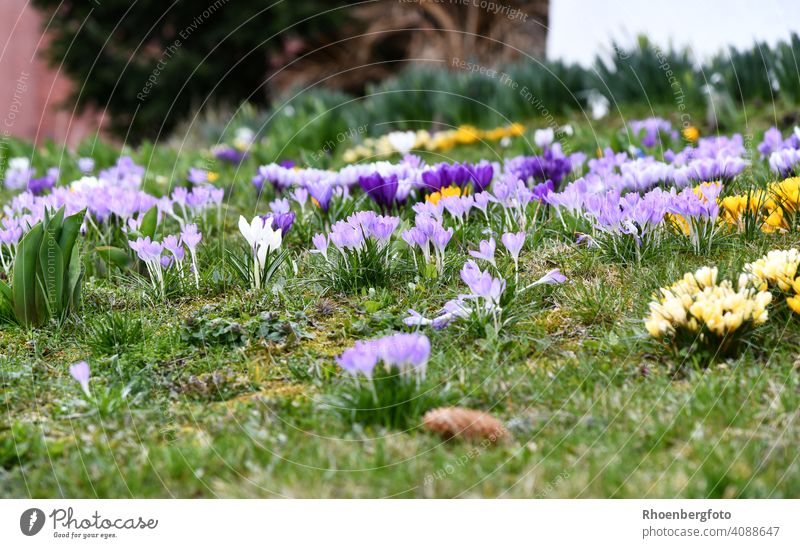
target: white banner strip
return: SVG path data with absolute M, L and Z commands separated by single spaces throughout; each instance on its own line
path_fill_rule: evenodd
M 77 546 L 86 544 L 118 547 L 165 546 L 180 542 L 182 546 L 207 546 L 246 542 L 267 546 L 303 546 L 391 548 L 438 546 L 478 547 L 567 545 L 606 546 L 723 546 L 727 548 L 738 546 L 800 547 L 800 501 L 756 500 L 343 500 L 1 500 L 0 542 L 4 546 Z

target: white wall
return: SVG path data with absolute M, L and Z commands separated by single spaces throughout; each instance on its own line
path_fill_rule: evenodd
M 659 45 L 689 46 L 695 56 L 701 59 L 711 56 L 729 45 L 752 46 L 754 40 L 764 40 L 771 44 L 788 37 L 792 30 L 800 34 L 800 0 L 765 0 L 755 1 L 733 0 L 675 0 L 667 2 L 663 0 L 649 2 L 642 0 L 550 0 L 550 27 L 548 35 L 548 58 L 579 62 L 585 65 L 590 64 L 598 51 L 609 55 L 612 36 L 624 47 L 630 46 L 638 34 L 644 33 Z

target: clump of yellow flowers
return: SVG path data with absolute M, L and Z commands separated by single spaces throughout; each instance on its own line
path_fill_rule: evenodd
M 766 255 L 755 261 L 745 265 L 743 274 L 739 277 L 739 288 L 752 288 L 759 291 L 769 291 L 777 297 L 786 297 L 785 301 L 789 308 L 796 313 L 800 314 L 800 277 L 798 277 L 798 268 L 800 264 L 800 253 L 797 249 L 793 248 L 788 250 L 771 250 Z
M 742 195 L 734 195 L 728 196 L 721 200 L 722 216 L 728 223 L 737 227 L 740 232 L 745 231 L 748 221 L 756 224 L 760 230 L 766 233 L 789 230 L 796 228 L 796 217 L 800 207 L 800 177 L 791 177 L 779 182 L 770 183 L 765 190 L 754 190 Z
M 451 186 L 443 188 L 439 191 L 434 192 L 426 196 L 426 201 L 431 203 L 437 205 L 442 198 L 455 197 L 460 197 L 462 194 L 462 189 L 456 185 L 451 185 Z M 463 190 L 464 195 L 468 195 L 468 188 Z
M 751 329 L 766 322 L 768 318 L 767 308 L 772 299 L 772 293 L 745 286 L 735 290 L 729 280 L 717 281 L 717 267 L 704 267 L 693 273 L 687 273 L 677 282 L 666 288 L 662 288 L 649 305 L 650 313 L 644 324 L 653 338 L 670 340 L 679 346 L 686 347 L 700 344 L 711 350 L 723 353 L 734 346 Z
M 682 134 L 685 139 L 690 142 L 693 143 L 697 142 L 700 136 L 699 130 L 695 126 L 689 125 L 682 129 Z
M 517 122 L 509 125 L 487 130 L 483 130 L 470 125 L 462 125 L 454 129 L 435 132 L 430 132 L 426 130 L 419 130 L 415 132 L 406 132 L 401 135 L 411 137 L 398 139 L 400 132 L 384 135 L 376 139 L 368 138 L 358 145 L 345 151 L 342 159 L 349 164 L 365 158 L 372 158 L 376 156 L 387 156 L 397 153 L 404 154 L 411 150 L 423 150 L 443 152 L 448 151 L 458 145 L 469 145 L 482 141 L 496 142 L 506 138 L 517 137 L 523 135 L 525 127 Z M 400 142 L 404 143 L 398 148 Z

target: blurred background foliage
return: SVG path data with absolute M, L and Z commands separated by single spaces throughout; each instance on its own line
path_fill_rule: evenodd
M 503 5 L 513 9 L 525 8 L 525 19 L 499 16 L 472 4 L 447 6 L 427 0 L 410 3 L 387 0 L 362 1 L 328 0 L 324 3 L 295 0 L 206 0 L 202 2 L 146 0 L 105 0 L 98 2 L 82 0 L 32 0 L 34 6 L 43 11 L 51 40 L 46 53 L 54 66 L 60 66 L 76 84 L 72 100 L 82 109 L 95 106 L 110 112 L 110 131 L 133 142 L 169 133 L 178 121 L 209 105 L 236 105 L 244 101 L 265 106 L 271 98 L 291 88 L 318 84 L 360 95 L 369 83 L 381 81 L 399 70 L 397 63 L 410 59 L 439 58 L 446 55 L 470 56 L 489 64 L 520 57 L 523 52 L 540 57 L 544 56 L 548 0 L 509 0 Z
M 345 8 L 346 1 L 329 0 L 324 11 L 314 2 L 288 1 L 269 11 L 261 2 L 214 1 L 165 4 L 154 0 L 105 0 L 99 4 L 77 0 L 32 0 L 35 5 L 53 16 L 49 23 L 53 37 L 48 53 L 77 82 L 75 98 L 80 107 L 99 106 L 110 111 L 112 133 L 133 143 L 172 136 L 172 140 L 191 147 L 229 141 L 237 128 L 243 124 L 281 144 L 275 155 L 300 157 L 303 151 L 314 151 L 343 132 L 366 125 L 368 130 L 355 136 L 383 134 L 393 129 L 446 128 L 468 123 L 485 129 L 514 122 L 540 123 L 550 117 L 589 116 L 597 99 L 603 97 L 612 111 L 630 106 L 708 113 L 703 124 L 708 130 L 725 129 L 731 113 L 740 105 L 771 106 L 783 116 L 800 104 L 800 38 L 796 35 L 772 48 L 760 43 L 743 50 L 731 48 L 702 63 L 686 49 L 662 48 L 641 36 L 633 45 L 612 44 L 612 55 L 598 55 L 590 67 L 544 59 L 545 30 L 536 35 L 527 23 L 546 30 L 548 2 L 538 0 L 509 2 L 532 16 L 525 25 L 506 17 L 424 1 L 410 5 L 386 0 Z M 137 99 L 156 68 L 164 65 L 145 100 Z M 455 59 L 496 71 L 490 74 L 458 68 Z M 175 40 L 182 40 L 181 48 L 164 63 L 158 64 Z
M 328 12 L 318 16 L 319 6 L 312 2 L 286 1 L 280 9 L 269 9 L 270 3 L 229 0 L 210 0 L 187 2 L 152 0 L 104 0 L 100 2 L 81 0 L 32 0 L 34 5 L 47 13 L 46 24 L 52 39 L 46 52 L 53 64 L 60 65 L 76 84 L 72 100 L 81 108 L 95 106 L 109 110 L 111 129 L 115 134 L 137 141 L 144 137 L 153 138 L 172 129 L 177 121 L 188 116 L 211 98 L 233 104 L 243 101 L 266 105 L 269 97 L 266 81 L 278 60 L 291 54 L 300 37 L 311 45 L 328 43 L 336 37 L 332 29 L 350 33 L 347 10 L 337 9 L 348 4 L 343 0 L 326 0 Z

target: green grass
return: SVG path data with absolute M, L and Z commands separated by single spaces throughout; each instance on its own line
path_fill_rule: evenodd
M 282 275 L 276 290 L 253 294 L 218 271 L 218 246 L 203 244 L 201 291 L 187 287 L 163 304 L 153 303 L 130 279 L 88 279 L 82 308 L 61 330 L 51 327 L 30 331 L 5 325 L 0 332 L 0 493 L 14 497 L 800 497 L 800 466 L 798 462 L 800 385 L 797 361 L 798 319 L 768 323 L 741 356 L 702 370 L 684 366 L 647 339 L 642 322 L 651 293 L 691 269 L 713 263 L 729 274 L 770 249 L 797 245 L 796 235 L 760 234 L 749 241 L 737 236 L 701 258 L 684 249 L 664 249 L 642 264 L 621 265 L 587 249 L 545 238 L 521 255 L 521 285 L 529 284 L 557 265 L 571 280 L 566 286 L 534 288 L 508 306 L 514 324 L 494 338 L 457 326 L 429 333 L 432 347 L 424 398 L 490 411 L 508 426 L 513 439 L 496 447 L 442 440 L 421 430 L 419 414 L 399 430 L 354 423 L 329 405 L 347 381 L 332 359 L 356 340 L 384 335 L 400 328 L 407 308 L 431 312 L 462 289 L 457 264 L 438 279 L 422 279 L 410 271 L 398 273 L 385 290 L 336 292 L 320 282 L 299 231 L 288 239 L 298 275 Z M 224 216 L 225 231 L 233 236 L 239 212 L 252 212 L 254 192 L 247 181 L 254 167 L 247 164 L 238 174 L 229 169 L 222 175 L 235 189 Z M 156 175 L 195 162 L 166 149 L 153 149 L 148 184 L 157 189 Z M 67 367 L 83 358 L 91 363 L 93 400 L 86 402 Z M 610 128 L 578 128 L 575 149 L 593 150 L 597 139 L 609 140 Z M 768 112 L 755 124 L 770 125 Z M 466 149 L 464 158 L 480 154 Z

